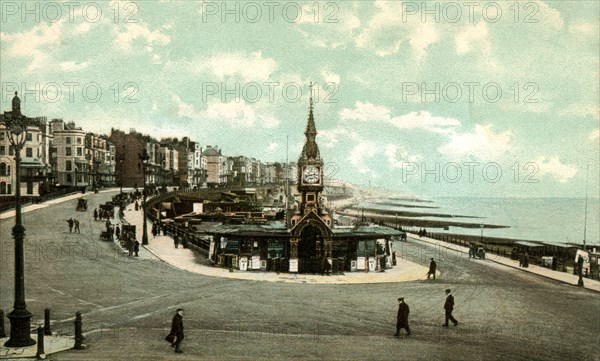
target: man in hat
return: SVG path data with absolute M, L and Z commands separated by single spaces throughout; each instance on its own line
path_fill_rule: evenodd
M 436 274 L 436 263 L 432 257 L 430 260 L 429 270 L 427 274 L 427 279 L 430 279 L 430 276 L 433 275 L 433 280 L 435 280 Z
M 176 353 L 180 353 L 184 352 L 180 349 L 180 344 L 184 338 L 184 334 L 183 330 L 184 330 L 182 318 L 183 316 L 183 308 L 178 308 L 172 320 L 172 324 L 170 332 L 165 339 L 171 343 L 171 347 L 174 347 Z
M 452 294 L 450 289 L 446 289 L 446 300 L 444 305 L 445 313 L 445 324 L 441 325 L 446 327 L 449 325 L 448 322 L 449 320 L 453 322 L 455 327 L 456 326 L 458 325 L 458 322 L 452 315 L 454 303 L 454 298 Z
M 394 336 L 400 337 L 399 336 L 400 329 L 404 328 L 406 330 L 407 336 L 411 334 L 408 321 L 409 311 L 410 313 L 409 307 L 404 301 L 403 297 L 398 298 L 399 305 L 397 315 L 397 319 L 396 332 Z

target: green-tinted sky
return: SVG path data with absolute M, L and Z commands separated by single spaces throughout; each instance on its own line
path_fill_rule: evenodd
M 496 196 L 583 196 L 588 164 L 591 194 L 597 195 L 599 152 L 599 1 L 402 2 L 398 1 L 280 2 L 125 1 L 119 2 L 15 2 L 2 0 L 1 5 L 1 57 L 2 109 L 7 111 L 15 88 L 20 91 L 25 115 L 74 120 L 86 130 L 108 133 L 112 127 L 142 131 L 156 137 L 188 135 L 202 144 L 221 145 L 226 155 L 248 155 L 267 161 L 284 160 L 288 134 L 290 159 L 296 159 L 302 144 L 307 112 L 309 81 L 317 82 L 315 112 L 319 143 L 331 177 L 361 184 L 370 184 L 408 193 L 428 196 L 451 195 Z M 439 97 L 423 91 L 439 88 Z M 95 103 L 96 87 L 103 91 Z

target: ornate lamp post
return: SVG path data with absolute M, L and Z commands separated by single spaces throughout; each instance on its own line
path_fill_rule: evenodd
M 147 221 L 147 213 L 146 204 L 147 200 L 146 179 L 146 164 L 150 157 L 148 153 L 146 148 L 144 148 L 143 153 L 139 154 L 138 155 L 142 163 L 143 181 L 143 202 L 142 206 L 143 212 L 143 226 L 142 245 L 148 245 Z
M 7 315 L 11 325 L 10 338 L 5 344 L 6 347 L 24 347 L 32 345 L 36 343 L 30 336 L 30 321 L 32 314 L 27 310 L 25 300 L 24 261 L 24 245 L 25 229 L 22 224 L 21 211 L 20 168 L 21 157 L 20 153 L 26 141 L 27 129 L 27 122 L 25 117 L 20 114 L 20 110 L 16 115 L 13 110 L 12 119 L 5 124 L 8 129 L 10 143 L 15 152 L 15 168 L 16 179 L 15 202 L 15 225 L 12 230 L 12 234 L 15 242 L 15 275 L 14 310 Z

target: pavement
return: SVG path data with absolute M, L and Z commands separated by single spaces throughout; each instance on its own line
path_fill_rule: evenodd
M 144 253 L 140 252 L 140 258 L 150 258 L 155 257 L 178 269 L 208 276 L 236 279 L 258 281 L 289 283 L 327 284 L 354 284 L 391 283 L 423 280 L 429 268 L 403 258 L 401 254 L 397 251 L 397 257 L 400 261 L 394 267 L 383 272 L 347 272 L 342 275 L 333 275 L 329 276 L 253 271 L 244 271 L 234 270 L 230 272 L 228 268 L 210 266 L 204 257 L 191 249 L 181 247 L 175 249 L 172 237 L 162 235 L 154 237 L 149 233 L 149 245 L 143 246 L 139 250 L 145 249 Z M 125 219 L 137 229 L 136 235 L 141 244 L 143 220 L 143 211 L 135 211 L 134 205 L 128 205 L 125 212 Z
M 555 271 L 548 268 L 530 264 L 528 268 L 520 267 L 518 260 L 513 260 L 509 258 L 489 253 L 486 253 L 486 260 L 476 260 L 482 262 L 489 261 L 493 262 L 522 271 L 548 278 L 557 281 L 576 286 L 580 277 L 566 272 Z M 466 247 L 426 237 L 420 237 L 415 234 L 407 233 L 407 236 L 413 240 L 428 243 L 438 247 L 442 247 L 463 254 L 468 255 L 469 249 Z M 584 288 L 598 292 L 600 292 L 600 281 L 583 277 L 584 283 Z
M 74 347 L 75 343 L 74 337 L 66 336 L 53 335 L 51 336 L 44 336 L 44 351 L 43 355 L 49 355 L 72 349 Z M 10 359 L 31 358 L 35 358 L 37 354 L 37 344 L 27 347 L 11 348 L 0 346 L 0 359 Z M 3 345 L 8 339 L 8 337 L 4 338 L 0 338 L 0 345 Z M 31 338 L 37 341 L 37 334 L 32 334 Z

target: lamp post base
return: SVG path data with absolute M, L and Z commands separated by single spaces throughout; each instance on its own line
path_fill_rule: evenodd
M 26 310 L 14 310 L 6 316 L 10 319 L 11 328 L 9 340 L 3 345 L 6 347 L 25 347 L 30 346 L 36 344 L 36 341 L 30 337 L 30 327 L 31 313 L 25 309 Z

